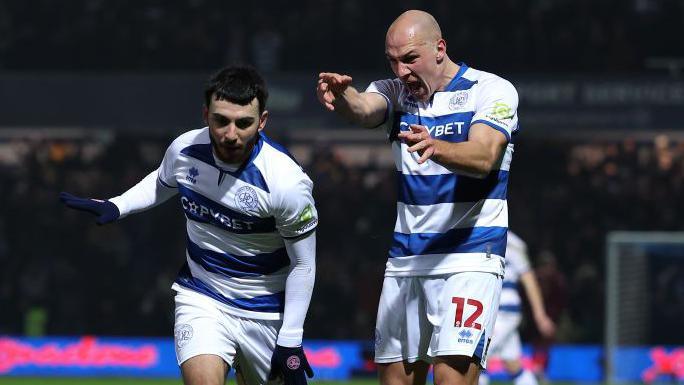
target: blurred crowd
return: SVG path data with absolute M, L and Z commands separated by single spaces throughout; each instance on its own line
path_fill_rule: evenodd
M 308 0 L 297 2 L 232 2 L 217 0 L 164 1 L 160 0 L 77 0 L 65 2 L 54 0 L 5 0 L 0 3 L 0 68 L 16 70 L 36 69 L 65 70 L 177 70 L 218 68 L 225 63 L 246 61 L 254 64 L 263 71 L 377 70 L 386 66 L 384 55 L 384 39 L 386 28 L 400 12 L 414 7 L 432 12 L 441 24 L 452 58 L 478 66 L 484 62 L 491 71 L 633 71 L 645 68 L 647 59 L 653 57 L 682 57 L 681 45 L 676 44 L 684 19 L 684 2 L 676 0 L 611 0 L 598 2 L 587 0 L 510 0 L 494 2 L 454 2 L 450 0 L 379 0 L 371 4 L 361 0 Z
M 64 208 L 56 199 L 60 190 L 91 197 L 113 197 L 155 168 L 171 138 L 116 136 L 61 139 L 5 139 L 0 142 L 0 194 L 0 280 L 0 334 L 34 334 L 171 335 L 173 306 L 171 284 L 184 260 L 184 218 L 175 198 L 150 211 L 123 219 L 120 223 L 98 227 L 91 216 Z M 551 316 L 559 323 L 559 341 L 599 343 L 602 339 L 604 251 L 607 230 L 679 230 L 684 212 L 684 139 L 662 135 L 648 140 L 623 139 L 572 142 L 525 137 L 516 146 L 509 189 L 510 225 L 528 244 Z M 318 229 L 318 276 L 306 328 L 306 338 L 336 338 L 371 339 L 385 261 L 395 218 L 395 177 L 393 169 L 375 163 L 353 166 L 331 145 L 318 143 L 304 167 L 315 183 L 314 193 L 321 220 Z M 526 323 L 526 339 L 535 339 L 532 323 Z

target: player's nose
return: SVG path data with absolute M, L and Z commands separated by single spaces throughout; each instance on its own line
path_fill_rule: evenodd
M 405 78 L 409 76 L 407 75 L 410 75 L 411 71 L 408 67 L 408 66 L 402 63 L 399 63 L 397 67 L 397 76 L 401 78 Z
M 224 134 L 222 137 L 222 141 L 227 144 L 229 144 L 237 142 L 238 138 L 237 132 L 237 128 L 234 124 L 230 124 L 224 132 Z

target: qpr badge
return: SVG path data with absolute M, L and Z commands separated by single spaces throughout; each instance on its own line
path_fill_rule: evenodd
M 461 108 L 467 103 L 468 99 L 468 92 L 466 91 L 458 91 L 453 95 L 449 101 L 449 109 L 451 110 L 455 110 Z
M 294 355 L 292 355 L 286 360 L 286 364 L 289 369 L 291 370 L 295 370 L 299 368 L 300 366 L 300 360 L 298 356 Z
M 237 192 L 235 196 L 235 202 L 237 206 L 246 211 L 252 210 L 257 207 L 258 199 L 256 191 L 251 187 L 245 186 L 240 188 Z

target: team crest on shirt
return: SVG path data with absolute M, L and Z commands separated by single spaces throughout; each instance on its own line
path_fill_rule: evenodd
M 454 110 L 464 107 L 468 100 L 468 91 L 458 91 L 453 95 L 449 101 L 449 108 L 450 110 Z
M 194 166 L 190 168 L 187 175 L 186 176 L 186 180 L 194 184 L 196 183 L 196 179 L 199 174 L 199 170 L 195 167 Z
M 256 209 L 258 202 L 258 197 L 256 192 L 251 186 L 245 186 L 240 188 L 237 192 L 235 196 L 235 202 L 237 206 L 246 211 Z
M 186 345 L 192 338 L 194 333 L 191 325 L 187 324 L 181 324 L 176 327 L 174 334 L 177 346 L 181 348 Z

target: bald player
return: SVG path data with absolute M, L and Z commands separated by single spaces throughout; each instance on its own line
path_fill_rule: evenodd
M 398 186 L 397 218 L 385 274 L 376 323 L 375 360 L 379 366 L 380 383 L 384 385 L 424 384 L 430 363 L 434 364 L 435 384 L 476 384 L 480 370 L 486 367 L 487 350 L 495 321 L 502 285 L 508 218 L 506 194 L 509 169 L 513 151 L 512 135 L 518 130 L 517 92 L 511 83 L 498 76 L 451 61 L 438 22 L 427 12 L 412 10 L 401 14 L 388 29 L 385 42 L 385 53 L 396 78 L 372 82 L 363 93 L 353 87 L 351 76 L 334 73 L 320 73 L 317 87 L 317 97 L 326 108 L 359 125 L 368 128 L 382 127 L 387 131 L 394 153 Z

